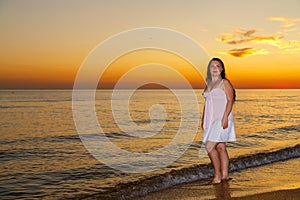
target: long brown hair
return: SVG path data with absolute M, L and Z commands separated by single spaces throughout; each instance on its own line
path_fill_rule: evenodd
M 207 82 L 211 80 L 212 78 L 210 70 L 210 66 L 213 61 L 216 61 L 220 63 L 223 69 L 220 74 L 221 78 L 224 79 L 228 80 L 233 89 L 234 95 L 234 101 L 236 101 L 236 93 L 234 88 L 232 84 L 229 79 L 227 79 L 225 71 L 225 66 L 222 60 L 219 58 L 218 58 L 215 57 L 211 59 L 208 64 L 207 69 L 207 73 L 206 80 Z

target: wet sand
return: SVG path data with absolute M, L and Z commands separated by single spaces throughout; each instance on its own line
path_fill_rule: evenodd
M 292 190 L 283 190 L 272 192 L 265 193 L 253 195 L 242 197 L 230 198 L 233 199 L 250 200 L 258 200 L 256 199 L 263 200 L 271 200 L 275 199 L 286 200 L 299 200 L 300 196 L 300 189 L 296 189 Z
M 300 193 L 300 174 L 298 171 L 300 164 L 300 158 L 275 163 L 259 167 L 249 169 L 238 172 L 230 173 L 231 180 L 230 181 L 215 185 L 210 184 L 210 180 L 204 180 L 191 183 L 174 186 L 170 188 L 144 196 L 135 198 L 137 200 L 150 200 L 159 199 L 163 200 L 172 199 L 185 199 L 183 200 L 201 199 L 258 199 L 262 200 L 267 199 L 299 199 Z

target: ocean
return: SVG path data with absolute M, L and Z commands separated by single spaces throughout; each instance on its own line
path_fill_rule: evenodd
M 188 103 L 192 100 L 190 91 L 176 89 L 176 93 L 186 98 L 179 100 L 173 91 L 167 90 L 145 90 L 141 89 L 134 92 L 126 104 L 117 104 L 113 113 L 112 96 L 112 90 L 97 90 L 95 97 L 95 112 L 101 131 L 93 130 L 92 134 L 82 135 L 78 133 L 73 116 L 72 103 L 72 90 L 0 90 L 0 198 L 5 199 L 67 199 L 97 198 L 102 199 L 117 198 L 124 199 L 163 189 L 177 184 L 210 178 L 213 174 L 209 160 L 207 156 L 199 156 L 203 131 L 195 118 L 195 107 Z M 237 99 L 233 108 L 237 141 L 228 143 L 227 147 L 230 158 L 230 171 L 236 171 L 300 157 L 300 89 L 236 89 Z M 91 153 L 92 150 L 84 140 L 85 136 L 96 141 L 100 132 L 102 137 L 108 139 L 104 145 L 97 146 L 97 151 L 101 155 L 110 155 L 103 160 Z M 192 141 L 186 140 L 174 144 L 164 152 L 151 157 L 156 152 L 169 145 L 178 134 L 181 127 L 184 131 L 181 136 L 192 137 Z M 121 154 L 115 154 L 108 144 L 112 144 L 116 147 L 137 156 L 134 160 Z M 197 97 L 197 103 L 201 114 L 204 102 L 202 95 L 202 90 L 194 90 Z M 170 163 L 165 166 L 161 158 L 170 158 Z M 126 96 L 128 91 L 120 89 L 119 94 Z M 186 123 L 182 122 L 183 114 L 188 119 Z M 182 108 L 182 101 L 189 106 Z M 121 97 L 113 101 L 123 101 Z M 121 128 L 126 127 L 130 134 Z M 151 165 L 155 167 L 151 168 L 144 168 Z M 87 125 L 93 122 L 85 121 Z M 131 122 L 135 126 L 128 126 Z M 141 173 L 137 169 L 143 169 Z M 138 155 L 149 155 L 144 157 Z M 115 119 L 117 113 L 118 120 Z

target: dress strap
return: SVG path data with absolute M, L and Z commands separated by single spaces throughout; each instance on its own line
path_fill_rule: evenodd
M 221 84 L 223 84 L 223 80 L 225 79 L 222 79 L 219 84 L 218 87 L 219 88 L 221 88 Z

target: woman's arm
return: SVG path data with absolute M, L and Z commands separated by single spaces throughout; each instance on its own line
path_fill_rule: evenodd
M 204 103 L 202 115 L 201 128 L 204 129 L 204 122 L 205 108 L 205 103 Z M 204 93 L 205 91 L 206 93 L 207 87 L 207 83 L 203 91 L 202 96 Z
M 228 127 L 228 117 L 232 110 L 234 99 L 234 90 L 231 84 L 228 80 L 224 79 L 223 84 L 224 82 L 224 90 L 226 95 L 227 101 L 226 108 L 222 119 L 222 123 L 223 129 L 229 128 Z
M 204 129 L 204 116 L 205 108 L 205 104 L 203 107 L 202 117 L 201 128 Z

